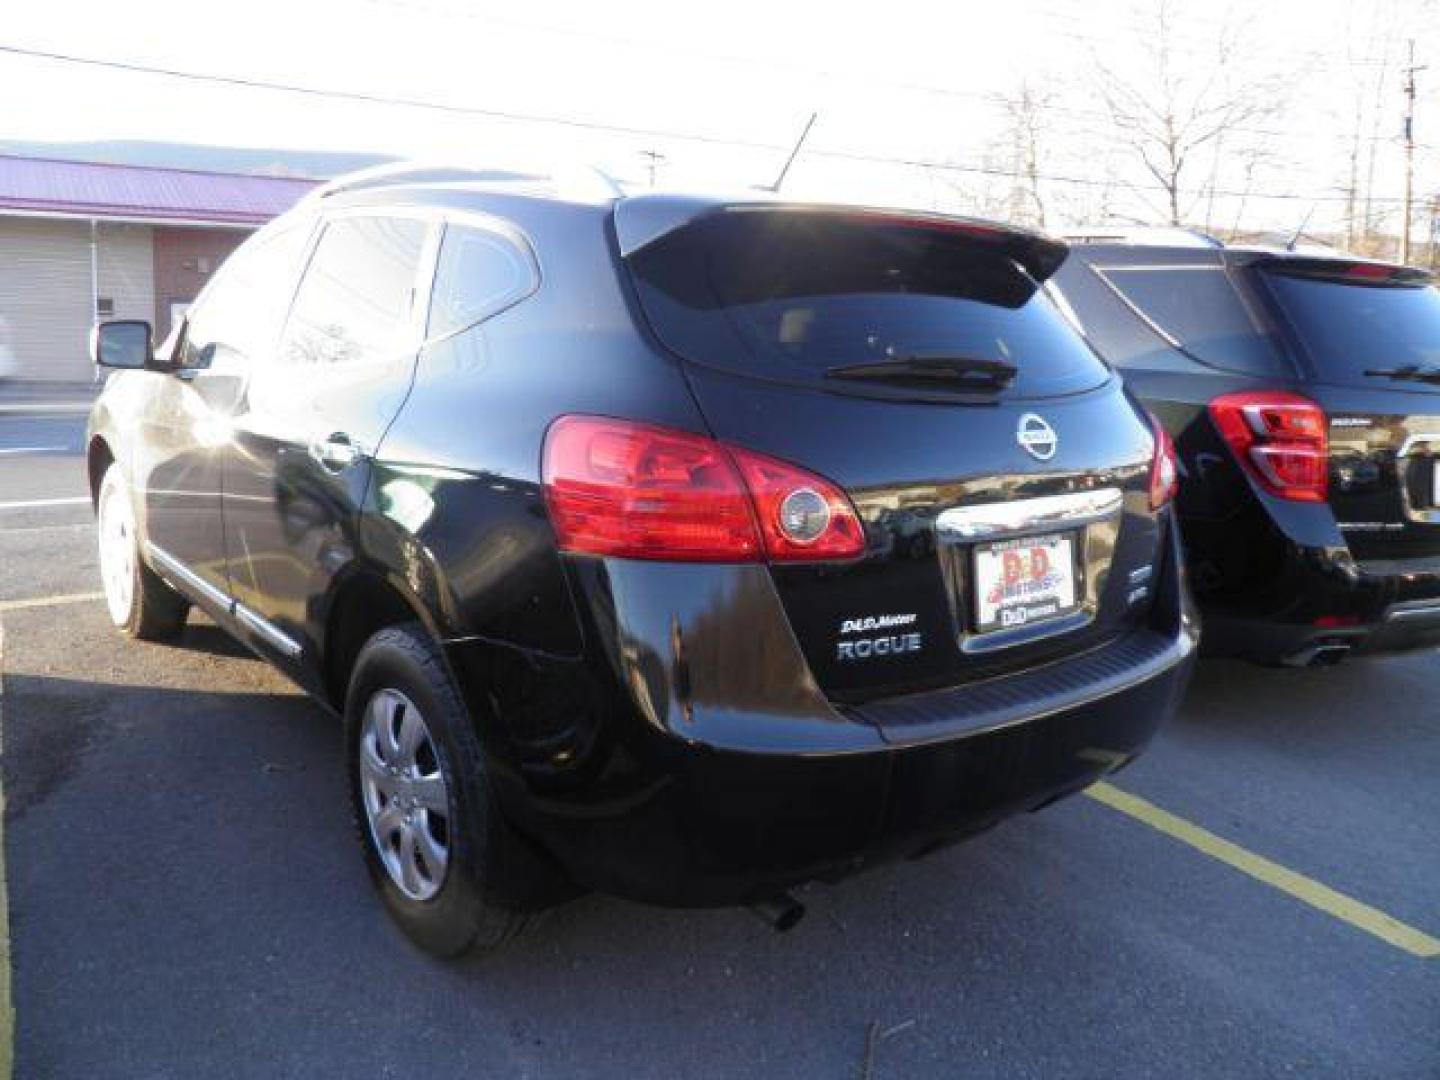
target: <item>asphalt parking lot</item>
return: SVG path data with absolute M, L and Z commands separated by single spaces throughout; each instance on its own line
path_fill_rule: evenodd
M 1440 656 L 1410 657 L 1293 673 L 1205 663 L 1182 714 L 1114 789 L 1069 800 L 927 860 L 804 891 L 810 915 L 794 932 L 777 936 L 745 912 L 667 912 L 594 896 L 566 905 L 500 957 L 453 966 L 433 962 L 406 944 L 373 901 L 347 820 L 336 725 L 268 669 L 197 618 L 181 648 L 126 643 L 109 628 L 98 589 L 80 450 L 79 418 L 0 417 L 0 606 L 5 822 L 16 1075 L 24 1077 L 661 1076 L 849 1077 L 1440 1076 Z

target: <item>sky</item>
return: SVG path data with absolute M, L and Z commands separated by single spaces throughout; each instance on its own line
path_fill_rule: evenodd
M 585 161 L 643 187 L 650 180 L 646 150 L 664 155 L 654 173 L 661 188 L 738 187 L 772 182 L 810 114 L 819 118 L 784 187 L 792 195 L 1004 216 L 1015 212 L 1016 125 L 1006 110 L 1027 85 L 1044 104 L 1034 111 L 1045 225 L 1055 229 L 1107 215 L 1153 221 L 1163 199 L 1134 153 L 1121 146 L 1097 88 L 1101 71 L 1146 93 L 1154 81 L 1156 0 L 960 0 L 853 5 L 742 1 L 706 4 L 530 0 L 524 5 L 458 0 L 265 0 L 223 5 L 194 0 L 10 0 L 0 27 L 0 45 L 236 78 L 427 102 L 503 116 L 340 100 L 250 87 L 223 86 L 0 53 L 0 139 L 55 140 L 138 139 L 374 152 L 409 157 L 503 163 L 540 157 Z M 1275 109 L 1196 155 L 1188 170 L 1187 219 L 1220 227 L 1343 229 L 1351 151 L 1360 145 L 1359 173 L 1371 177 L 1377 225 L 1394 230 L 1402 181 L 1400 69 L 1406 37 L 1415 36 L 1418 65 L 1416 190 L 1421 199 L 1440 194 L 1440 7 L 1435 0 L 1268 0 L 1263 4 L 1194 0 L 1173 4 L 1170 71 L 1187 85 L 1258 86 Z M 1229 62 L 1216 69 L 1216 42 L 1227 33 L 1237 43 Z

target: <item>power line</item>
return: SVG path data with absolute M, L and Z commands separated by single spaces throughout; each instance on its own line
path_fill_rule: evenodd
M 511 122 L 542 124 L 635 137 L 667 139 L 716 146 L 780 152 L 789 151 L 789 145 L 603 122 L 547 114 L 518 112 L 353 91 L 205 73 L 0 44 L 0 54 L 234 87 L 281 92 L 367 104 L 411 108 Z M 897 157 L 833 149 L 810 149 L 808 156 L 860 163 L 899 166 L 1018 179 L 1020 175 L 1013 170 L 919 157 Z M 1345 201 L 1349 196 L 1337 194 L 1268 193 L 1206 187 L 1218 197 L 1311 202 Z M 1040 173 L 1034 178 L 1051 183 L 1102 188 L 1117 187 L 1117 180 Z M 1159 184 L 1127 183 L 1120 185 L 1132 190 L 1161 192 L 1167 190 Z M 1374 196 L 1372 201 L 1380 203 L 1403 203 L 1400 196 Z
M 784 150 L 788 147 L 775 144 L 708 136 L 691 133 L 587 121 L 573 118 L 476 107 L 355 91 L 313 87 L 296 84 L 205 73 L 0 44 L 0 53 L 135 73 L 176 78 L 198 82 L 290 93 L 370 104 L 421 109 L 451 114 L 469 115 L 514 122 L 538 123 L 644 137 L 661 137 L 706 144 L 768 150 Z
M 482 11 L 452 8 L 421 0 L 365 0 L 370 6 L 390 11 L 407 11 L 492 24 L 528 33 L 558 34 L 573 38 L 645 50 L 654 48 L 653 42 L 606 31 L 594 31 L 547 23 L 532 23 Z M 793 73 L 811 78 L 842 81 L 856 78 L 852 73 L 780 60 L 768 60 L 694 48 L 666 46 L 668 50 L 713 63 Z M 998 92 L 929 84 L 880 77 L 868 72 L 862 81 L 867 85 L 952 99 L 974 100 L 1001 107 L 1014 103 L 1014 99 Z M 1230 131 L 1268 138 L 1313 142 L 1315 135 L 1289 130 L 1236 125 Z M 1042 111 L 1075 118 L 1108 121 L 1111 117 L 1101 110 L 1049 104 Z M 1094 44 L 1114 45 L 1112 40 L 1067 30 L 1066 39 L 1082 40 Z M 1079 24 L 1074 14 L 1040 10 L 1042 17 Z M 1175 49 L 1207 64 L 1214 63 L 1214 57 L 1191 49 Z M 1362 142 L 1394 142 L 1394 136 L 1360 135 Z M 1147 29 L 1129 20 L 1121 20 L 1126 29 L 1138 36 Z M 1326 135 L 1332 141 L 1350 143 L 1353 138 L 1341 132 Z M 1364 57 L 1358 62 L 1388 67 L 1388 61 Z

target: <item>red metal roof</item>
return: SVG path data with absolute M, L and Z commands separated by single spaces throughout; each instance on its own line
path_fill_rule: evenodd
M 222 224 L 259 225 L 287 210 L 317 183 L 310 180 L 0 155 L 0 215 L 7 210 L 70 216 L 125 217 Z

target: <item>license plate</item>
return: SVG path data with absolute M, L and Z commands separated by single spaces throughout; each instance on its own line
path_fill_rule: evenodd
M 974 551 L 975 611 L 977 632 L 982 633 L 1031 625 L 1067 615 L 1078 608 L 1073 532 L 1021 538 L 978 545 Z

